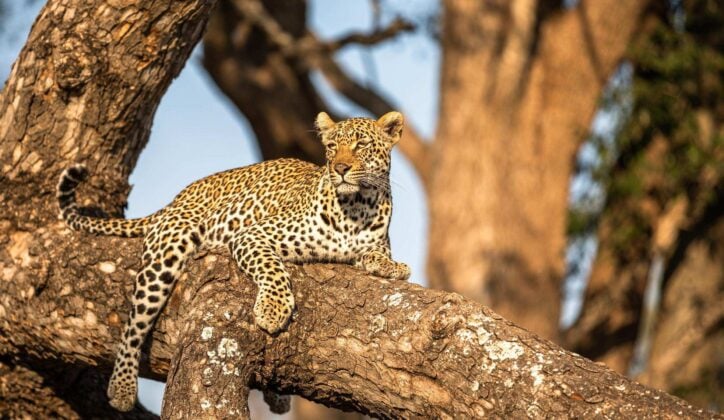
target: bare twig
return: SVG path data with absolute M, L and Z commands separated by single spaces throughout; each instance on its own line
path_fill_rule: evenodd
M 343 36 L 339 39 L 327 42 L 321 42 L 323 49 L 329 52 L 333 52 L 343 48 L 348 45 L 352 44 L 367 45 L 374 45 L 393 38 L 401 33 L 413 31 L 416 28 L 414 24 L 398 17 L 391 24 L 384 28 L 376 29 L 370 33 L 363 33 L 353 32 Z
M 286 32 L 271 15 L 267 13 L 260 1 L 256 0 L 234 0 L 233 4 L 239 12 L 265 32 L 272 42 L 278 46 L 286 56 L 298 58 L 303 60 L 311 54 L 326 53 L 333 53 L 351 44 L 374 45 L 393 38 L 401 33 L 415 30 L 415 25 L 399 17 L 386 27 L 381 29 L 377 28 L 369 33 L 352 32 L 335 40 L 327 41 L 322 41 L 310 33 L 300 38 L 296 38 Z

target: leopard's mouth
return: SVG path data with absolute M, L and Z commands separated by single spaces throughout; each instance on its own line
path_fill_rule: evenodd
M 342 178 L 336 186 L 335 186 L 338 193 L 345 194 L 349 194 L 356 193 L 359 191 L 360 187 L 358 184 L 354 184 L 346 181 Z

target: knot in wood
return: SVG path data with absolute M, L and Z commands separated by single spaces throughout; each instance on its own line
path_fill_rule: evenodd
M 73 36 L 64 40 L 57 50 L 53 61 L 55 74 L 55 79 L 57 84 L 61 89 L 78 93 L 82 91 L 85 86 L 93 76 L 98 66 L 97 57 L 99 52 L 91 45 L 91 41 L 78 36 Z
M 458 314 L 451 313 L 452 306 L 450 303 L 446 303 L 438 309 L 432 318 L 431 331 L 433 339 L 440 339 L 450 335 L 456 330 L 458 326 L 465 322 L 464 317 Z

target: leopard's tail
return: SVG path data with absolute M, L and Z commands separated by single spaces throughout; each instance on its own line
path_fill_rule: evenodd
M 94 234 L 119 236 L 124 237 L 137 237 L 145 235 L 152 216 L 137 219 L 105 218 L 87 216 L 79 213 L 74 190 L 88 177 L 88 172 L 85 166 L 81 164 L 76 164 L 63 171 L 58 184 L 56 194 L 62 218 L 71 229 Z

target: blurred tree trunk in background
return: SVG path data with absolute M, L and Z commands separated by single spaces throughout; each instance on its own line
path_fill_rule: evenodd
M 630 369 L 635 340 L 642 324 L 642 304 L 652 262 L 658 253 L 664 260 L 661 306 L 650 337 L 652 344 L 650 358 L 636 378 L 644 383 L 678 394 L 702 406 L 723 407 L 722 382 L 724 375 L 724 264 L 724 128 L 724 109 L 721 99 L 724 95 L 724 42 L 721 29 L 724 25 L 724 8 L 717 1 L 693 0 L 683 2 L 683 9 L 663 10 L 648 23 L 646 30 L 631 50 L 630 59 L 635 69 L 632 91 L 633 106 L 630 117 L 615 142 L 614 152 L 617 156 L 609 168 L 601 168 L 608 199 L 598 223 L 599 252 L 588 287 L 582 316 L 574 327 L 566 333 L 566 343 L 572 350 L 601 361 L 622 373 Z M 680 204 L 684 214 L 673 226 L 663 226 L 673 207 Z M 662 229 L 670 229 L 668 242 L 658 244 Z
M 583 1 L 568 10 L 558 2 L 515 0 L 487 1 L 447 0 L 445 4 L 443 24 L 440 123 L 434 150 L 436 164 L 429 189 L 430 217 L 429 272 L 432 286 L 458 291 L 489 305 L 504 316 L 548 338 L 556 339 L 558 330 L 560 291 L 565 270 L 564 259 L 568 190 L 575 154 L 587 133 L 603 87 L 623 56 L 626 48 L 639 25 L 647 1 Z

